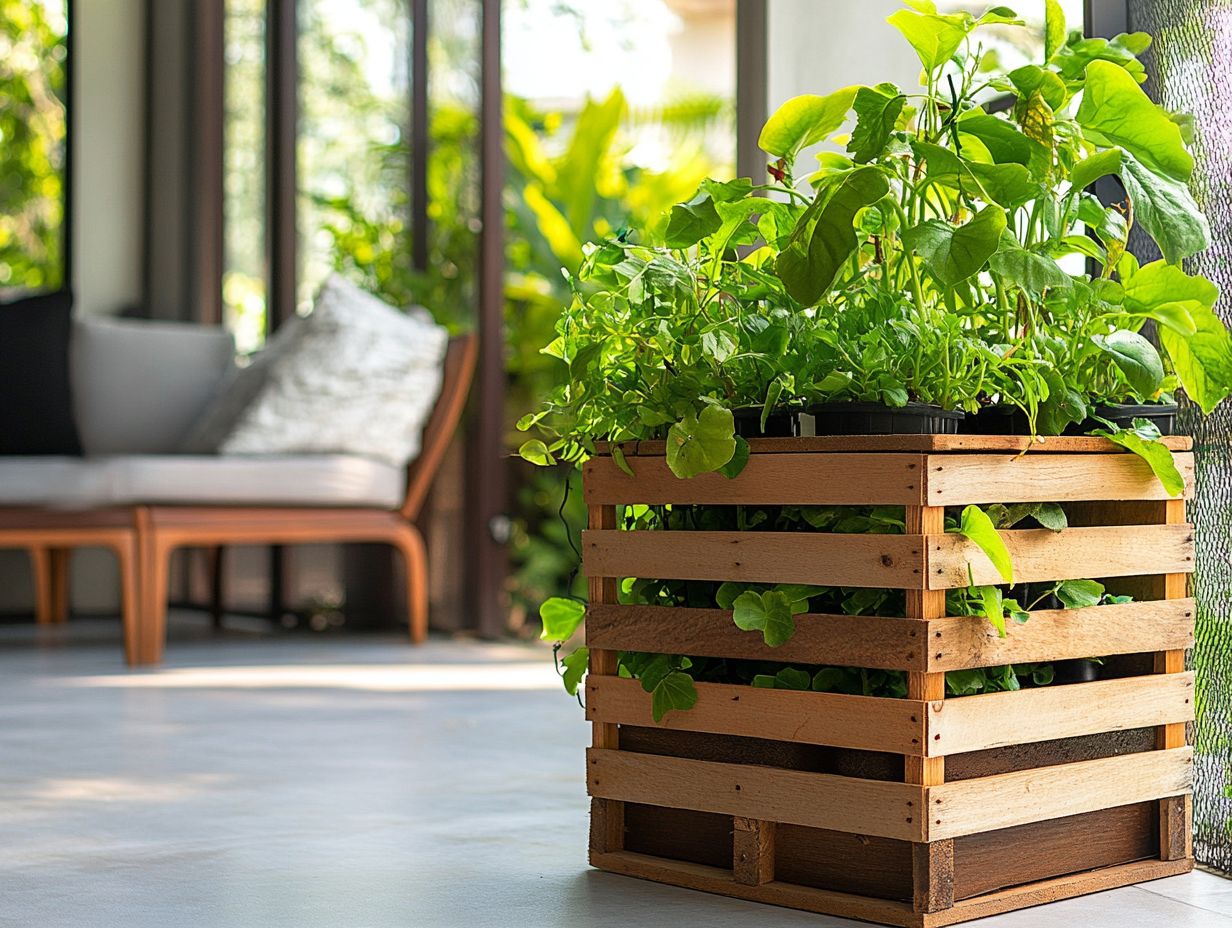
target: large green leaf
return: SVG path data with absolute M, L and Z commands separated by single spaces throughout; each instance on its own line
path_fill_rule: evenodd
M 561 664 L 563 669 L 561 674 L 564 686 L 569 695 L 576 695 L 579 686 L 588 669 L 588 648 L 583 646 L 576 649 L 562 659 Z
M 1131 276 L 1123 280 L 1124 303 L 1129 310 L 1145 315 L 1177 331 L 1180 335 L 1189 336 L 1196 333 L 1195 313 L 1212 309 L 1219 294 L 1218 286 L 1200 275 L 1188 275 L 1178 266 L 1160 260 L 1142 266 Z
M 598 194 L 594 178 L 603 175 L 602 166 L 611 155 L 613 143 L 626 110 L 626 102 L 623 94 L 617 87 L 603 101 L 588 101 L 578 116 L 569 146 L 557 162 L 557 180 L 551 191 L 556 202 L 560 204 L 575 235 L 588 239 L 594 231 L 590 227 Z
M 999 206 L 987 206 L 964 225 L 955 227 L 942 220 L 929 220 L 905 231 L 903 235 L 904 244 L 921 256 L 939 282 L 949 288 L 978 272 L 996 251 L 1006 224 L 1005 212 Z
M 776 259 L 776 270 L 789 294 L 804 306 L 814 305 L 830 287 L 842 265 L 857 247 L 858 241 L 854 227 L 854 219 L 859 210 L 877 201 L 888 192 L 888 184 L 883 174 L 874 167 L 862 167 L 831 181 L 827 191 L 819 193 L 814 205 L 801 218 L 787 246 Z
M 792 601 L 783 592 L 769 591 L 762 593 L 748 591 L 741 594 L 733 603 L 733 621 L 741 629 L 747 631 L 761 631 L 766 645 L 773 647 L 781 646 L 795 634 Z
M 691 709 L 696 703 L 698 696 L 693 679 L 688 674 L 681 671 L 674 671 L 659 681 L 652 691 L 652 713 L 655 723 L 661 722 L 668 711 Z
M 1209 309 L 1203 308 L 1191 313 L 1196 329 L 1192 336 L 1184 336 L 1168 327 L 1160 327 L 1159 332 L 1162 344 L 1174 366 L 1177 376 L 1189 397 L 1207 414 L 1232 392 L 1232 338 L 1221 320 Z
M 894 84 L 883 83 L 873 87 L 859 87 L 853 105 L 857 120 L 847 149 L 856 163 L 866 163 L 875 159 L 882 154 L 895 128 L 896 122 L 906 102 L 906 98 Z
M 1176 467 L 1171 450 L 1157 439 L 1144 437 L 1134 430 L 1125 430 L 1111 431 L 1098 428 L 1091 433 L 1103 437 L 1141 457 L 1149 466 L 1171 497 L 1179 496 L 1184 492 L 1185 486 L 1184 479 Z
M 728 409 L 706 404 L 698 415 L 689 414 L 670 427 L 667 438 L 666 458 L 669 467 L 677 477 L 686 478 L 717 470 L 729 462 L 736 450 L 733 413 Z
M 543 602 L 540 608 L 540 616 L 542 623 L 541 639 L 549 641 L 564 642 L 569 640 L 585 617 L 585 605 L 579 601 L 560 597 L 552 597 Z
M 1046 290 L 1070 288 L 1074 282 L 1059 266 L 1053 258 L 1023 248 L 1009 231 L 1003 233 L 999 247 L 989 260 L 989 267 L 1008 282 L 1016 284 L 1035 296 L 1041 296 Z
M 916 52 L 925 71 L 931 73 L 946 63 L 956 52 L 969 31 L 970 15 L 938 15 L 934 13 L 924 13 L 903 9 L 897 11 L 886 19 L 907 39 Z
M 1039 185 L 1032 180 L 1031 171 L 1023 165 L 1012 161 L 1004 164 L 987 164 L 963 159 L 948 149 L 931 143 L 912 142 L 916 155 L 926 160 L 927 174 L 931 180 L 1007 207 L 1019 206 L 1033 199 L 1039 193 Z
M 1191 195 L 1186 183 L 1153 172 L 1126 152 L 1120 177 L 1133 204 L 1135 221 L 1147 231 L 1156 242 L 1165 259 L 1174 263 L 1205 250 L 1210 244 L 1210 231 L 1208 222 Z
M 976 137 L 983 143 L 997 164 L 1016 163 L 1030 168 L 1033 174 L 1040 175 L 1046 173 L 1050 154 L 1045 146 L 1025 135 L 1008 121 L 997 116 L 977 112 L 958 121 L 957 126 L 960 132 Z
M 664 237 L 664 244 L 670 248 L 688 248 L 704 238 L 719 230 L 723 222 L 710 195 L 702 192 L 689 201 L 672 207 Z
M 1071 172 L 1071 182 L 1073 187 L 1079 189 L 1085 189 L 1102 177 L 1108 175 L 1119 174 L 1122 167 L 1122 150 L 1114 147 L 1099 152 L 1090 156 L 1075 164 Z
M 1151 45 L 1151 37 L 1144 32 L 1124 33 L 1111 39 L 1083 37 L 1076 29 L 1050 59 L 1060 70 L 1062 77 L 1070 81 L 1080 79 L 1090 63 L 1097 60 L 1111 62 L 1124 69 L 1138 84 L 1146 80 L 1145 67 L 1135 58 Z
M 1186 151 L 1180 128 L 1171 118 L 1150 100 L 1132 76 L 1121 67 L 1108 61 L 1094 60 L 1087 67 L 1083 96 L 1076 118 L 1089 135 L 1104 140 L 1110 146 L 1120 146 L 1153 172 L 1182 181 L 1188 181 L 1193 172 L 1193 157 Z
M 839 90 L 826 96 L 803 95 L 792 98 L 781 105 L 766 122 L 759 137 L 759 146 L 770 155 L 792 162 L 803 148 L 824 140 L 837 131 L 844 124 L 859 87 L 854 85 Z
M 976 505 L 968 505 L 961 514 L 958 532 L 978 546 L 990 560 L 1002 578 L 1008 583 L 1013 583 L 1013 573 L 1011 557 L 1005 544 L 988 515 Z
M 1046 0 L 1045 7 L 1045 42 L 1044 61 L 1048 60 L 1064 45 L 1067 33 L 1064 11 L 1059 0 Z
M 1105 587 L 1097 581 L 1088 579 L 1065 580 L 1056 585 L 1056 594 L 1066 608 L 1087 608 L 1099 604 L 1105 592 Z
M 1132 388 L 1143 398 L 1150 398 L 1159 390 L 1165 375 L 1161 359 L 1155 346 L 1139 333 L 1127 330 L 1116 330 L 1107 336 L 1099 335 L 1092 336 L 1092 341 L 1103 351 L 1108 354 L 1121 371 Z
M 983 603 L 984 615 L 998 632 L 998 637 L 1005 638 L 1007 633 L 1005 618 L 1004 596 L 1001 590 L 995 586 L 983 586 L 976 588 Z

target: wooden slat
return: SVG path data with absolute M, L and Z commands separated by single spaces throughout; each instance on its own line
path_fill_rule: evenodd
M 905 593 L 905 612 L 908 620 L 928 620 L 944 616 L 946 612 L 945 592 L 922 589 L 911 589 Z M 912 536 L 928 536 L 945 533 L 944 507 L 907 506 L 905 510 L 905 531 Z M 939 756 L 905 756 L 904 778 L 907 783 L 925 785 L 939 784 L 944 781 L 944 758 Z M 907 677 L 908 698 L 926 702 L 945 699 L 945 678 L 944 673 L 909 671 Z M 929 910 L 940 905 L 940 900 L 953 898 L 952 880 L 949 887 L 932 882 L 926 886 L 915 883 L 914 893 L 918 908 L 922 904 Z M 944 878 L 947 870 L 952 871 L 952 867 L 938 866 L 927 869 L 931 881 Z
M 923 584 L 924 548 L 922 536 L 812 534 L 808 533 L 680 531 L 590 531 L 583 532 L 584 571 L 591 577 L 638 577 L 664 579 L 738 581 L 888 588 L 907 588 Z
M 624 833 L 623 804 L 597 798 L 591 804 L 590 854 L 619 851 L 623 849 Z M 618 651 L 592 647 L 588 649 L 588 680 L 615 679 L 618 671 Z M 614 578 L 593 575 L 588 578 L 588 594 L 591 603 L 614 603 L 618 601 L 618 581 Z M 616 529 L 616 509 L 610 505 L 588 506 L 588 524 L 591 529 L 606 531 Z M 619 734 L 616 724 L 596 723 L 592 725 L 592 744 L 595 749 L 619 749 Z
M 809 664 L 831 664 L 881 669 L 926 670 L 927 624 L 886 617 L 809 614 L 795 615 L 796 631 L 790 640 L 775 648 L 765 644 L 760 634 L 743 631 L 733 624 L 731 610 L 635 605 L 590 605 L 586 620 L 586 638 L 592 646 L 610 649 Z M 958 640 L 958 630 L 950 631 L 947 625 L 947 647 L 951 638 Z M 976 619 L 964 617 L 967 626 L 976 624 Z M 1097 652 L 1084 650 L 1082 657 Z
M 1183 723 L 1194 718 L 1194 674 L 1186 673 L 1124 678 L 1011 692 L 986 694 L 928 703 L 925 741 L 929 755 L 947 755 L 1017 744 L 1174 723 Z
M 923 499 L 923 454 L 782 454 L 768 453 L 751 456 L 742 473 L 731 479 L 714 472 L 683 480 L 671 473 L 663 457 L 640 457 L 629 462 L 636 476 L 629 476 L 609 457 L 595 457 L 583 465 L 584 493 L 587 504 L 711 504 L 811 505 L 920 504 Z
M 1189 860 L 1169 861 L 1146 860 L 1064 876 L 990 893 L 958 902 L 946 911 L 926 916 L 919 924 L 924 928 L 936 928 L 1119 887 L 1182 874 L 1193 870 L 1194 862 Z
M 748 765 L 729 764 L 590 748 L 588 752 L 588 789 L 593 797 L 710 812 L 915 841 L 925 840 L 925 824 L 920 818 L 925 788 L 910 785 Z
M 926 704 L 914 700 L 778 690 L 727 684 L 697 683 L 698 701 L 691 710 L 668 712 L 658 724 L 651 717 L 651 698 L 637 680 L 598 676 L 587 681 L 586 714 L 590 721 L 762 738 L 790 742 L 918 755 L 923 753 Z
M 828 436 L 788 438 L 753 438 L 748 440 L 752 453 L 863 452 L 1029 452 L 1036 454 L 1057 453 L 1129 453 L 1105 439 L 1086 436 L 1052 436 L 1036 441 L 1027 436 L 941 435 L 869 435 L 865 436 Z M 636 442 L 624 442 L 619 445 L 626 456 L 663 456 L 667 445 L 662 439 Z M 1165 446 L 1175 451 L 1187 451 L 1193 449 L 1192 439 L 1185 436 L 1167 436 L 1162 439 Z M 599 441 L 595 448 L 599 455 L 609 454 L 609 443 Z
M 1193 528 L 1189 524 L 1165 525 L 1072 527 L 1058 533 L 1043 529 L 1002 531 L 1001 535 L 1011 555 L 1015 581 L 1019 582 L 1191 572 L 1194 564 Z M 928 544 L 929 588 L 940 589 L 1002 583 L 1001 577 L 985 554 L 972 542 L 957 534 L 931 535 Z
M 780 882 L 753 885 L 737 882 L 729 870 L 626 852 L 592 856 L 592 864 L 602 870 L 695 890 L 770 904 L 906 928 L 923 926 L 922 918 L 913 913 L 909 904 Z
M 917 912 L 932 913 L 948 909 L 954 904 L 955 884 L 955 847 L 952 838 L 928 843 L 912 843 L 913 897 L 913 907 Z
M 1166 860 L 1182 860 L 1193 856 L 1192 794 L 1163 800 L 1160 804 L 1160 858 Z
M 775 856 L 775 823 L 757 819 L 734 817 L 733 822 L 733 875 L 737 882 L 749 885 L 759 885 L 774 880 Z
M 1196 608 L 1193 599 L 1103 605 L 1075 610 L 1038 610 L 1022 625 L 1011 622 L 1003 639 L 983 617 L 965 616 L 946 617 L 928 622 L 926 661 L 928 670 L 943 671 L 1018 663 L 1150 652 L 1159 649 L 1185 649 L 1193 646 Z
M 1155 751 L 1034 769 L 927 787 L 928 814 L 925 840 L 939 840 L 1101 809 L 1189 793 L 1192 785 L 1192 748 L 1185 747 L 1166 751 Z
M 1169 495 L 1144 460 L 1133 454 L 1082 455 L 1060 454 L 1036 455 L 974 454 L 939 454 L 927 456 L 926 502 L 934 506 L 1016 502 L 1057 502 L 1099 500 L 1168 500 Z M 1185 497 L 1193 496 L 1194 457 L 1191 452 L 1178 452 L 1173 456 L 1186 484 Z

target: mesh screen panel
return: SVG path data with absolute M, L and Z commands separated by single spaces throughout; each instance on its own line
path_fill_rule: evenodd
M 1226 404 L 1205 420 L 1192 408 L 1182 409 L 1181 429 L 1194 437 L 1198 456 L 1197 491 L 1189 516 L 1198 526 L 1195 592 L 1198 603 L 1197 643 L 1193 658 L 1198 673 L 1194 826 L 1196 856 L 1201 863 L 1232 873 L 1232 786 L 1229 781 L 1229 757 L 1232 746 L 1232 580 L 1232 456 L 1229 439 L 1232 434 L 1232 409 Z M 1201 273 L 1219 284 L 1223 294 L 1217 310 L 1226 323 L 1232 315 L 1232 70 L 1232 2 L 1228 0 L 1129 0 L 1130 29 L 1149 32 L 1156 40 L 1144 63 L 1152 76 L 1145 89 L 1165 107 L 1193 113 L 1196 123 L 1194 194 L 1211 222 L 1213 245 L 1208 252 L 1185 263 L 1189 273 Z M 1144 260 L 1158 256 L 1148 242 L 1133 250 Z

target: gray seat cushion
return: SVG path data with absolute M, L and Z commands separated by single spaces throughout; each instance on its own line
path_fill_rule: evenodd
M 78 457 L 58 456 L 6 456 L 0 456 L 0 506 L 35 506 L 68 509 L 92 508 L 107 505 L 108 487 L 106 470 L 96 462 Z
M 84 452 L 88 455 L 174 452 L 219 388 L 220 382 L 235 365 L 232 336 L 220 327 L 139 320 L 79 318 L 74 323 L 70 346 L 70 365 L 74 410 Z
M 64 508 L 85 508 L 143 503 L 180 505 L 339 506 L 393 509 L 402 503 L 405 492 L 406 469 L 365 458 L 345 455 L 217 456 L 126 455 L 81 459 L 62 457 L 0 458 L 0 505 L 37 505 Z
M 310 455 L 244 456 L 123 456 L 107 459 L 116 501 L 124 503 L 290 505 L 329 506 L 360 506 L 392 509 L 402 504 L 406 486 L 406 469 L 355 455 Z

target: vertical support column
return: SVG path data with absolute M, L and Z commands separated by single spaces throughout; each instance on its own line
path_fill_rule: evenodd
M 758 819 L 735 817 L 733 821 L 733 874 L 736 882 L 747 885 L 761 885 L 774 880 L 775 862 L 775 823 Z
M 953 861 L 953 840 L 913 844 L 913 904 L 916 912 L 931 913 L 950 908 L 954 904 Z M 945 590 L 930 590 L 922 588 L 906 591 L 906 621 L 916 621 L 945 617 Z M 906 534 L 922 536 L 921 541 L 927 552 L 928 536 L 944 534 L 944 508 L 933 506 L 906 506 Z M 925 786 L 939 785 L 944 782 L 944 757 L 904 756 L 904 778 L 907 783 Z M 908 699 L 928 702 L 945 699 L 945 674 L 908 671 Z M 922 816 L 929 814 L 927 808 L 921 808 L 915 813 Z M 920 582 L 922 587 L 928 583 L 927 570 Z
M 592 855 L 622 850 L 624 841 L 624 809 L 622 803 L 614 800 L 591 799 L 591 814 L 590 848 Z M 618 601 L 618 577 L 589 577 L 588 582 L 590 603 L 614 604 Z M 617 674 L 618 651 L 594 649 L 589 652 L 588 674 L 593 675 L 613 676 Z M 613 505 L 597 505 L 588 507 L 588 528 L 609 530 L 617 528 L 616 509 Z M 592 746 L 596 748 L 619 749 L 619 733 L 617 724 L 594 722 L 592 730 Z
M 1162 799 L 1159 806 L 1160 828 L 1160 858 L 1164 860 L 1180 860 L 1192 856 L 1192 795 Z M 1163 599 L 1184 598 L 1188 593 L 1188 573 L 1160 575 L 1156 582 L 1156 594 Z M 1173 723 L 1156 727 L 1156 745 L 1159 750 L 1183 747 L 1187 741 L 1186 724 Z M 1185 670 L 1185 652 L 1181 650 L 1155 652 L 1154 669 L 1156 673 L 1179 673 Z M 1170 524 L 1184 524 L 1186 520 L 1184 499 L 1174 499 L 1157 504 L 1161 510 L 1155 521 Z

